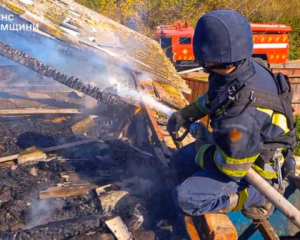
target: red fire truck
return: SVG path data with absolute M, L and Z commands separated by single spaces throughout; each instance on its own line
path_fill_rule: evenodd
M 270 23 L 266 24 L 256 23 L 251 23 L 253 34 L 253 40 L 254 46 L 253 57 L 258 57 L 266 61 L 270 64 L 284 63 L 287 61 L 289 44 L 288 39 L 288 34 L 292 31 L 291 27 L 281 24 Z M 157 27 L 156 32 L 160 45 L 164 50 L 167 56 L 173 63 L 177 67 L 194 67 L 198 65 L 195 60 L 193 54 L 193 49 L 192 45 L 193 41 L 194 28 L 190 26 L 190 22 L 186 21 L 184 26 L 179 20 L 171 25 L 162 25 Z

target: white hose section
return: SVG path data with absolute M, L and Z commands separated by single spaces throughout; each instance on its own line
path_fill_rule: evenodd
M 251 168 L 250 168 L 245 177 L 246 180 L 252 185 L 263 195 L 284 215 L 297 227 L 300 229 L 300 214 L 299 210 L 295 207 L 286 199 L 278 192 L 266 181 L 257 173 Z

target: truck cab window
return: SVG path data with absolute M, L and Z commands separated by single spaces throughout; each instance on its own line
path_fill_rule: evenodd
M 170 47 L 172 45 L 172 41 L 171 37 L 161 37 L 160 42 L 161 40 L 161 47 L 164 49 Z
M 180 37 L 179 39 L 179 43 L 182 44 L 191 44 L 191 37 Z

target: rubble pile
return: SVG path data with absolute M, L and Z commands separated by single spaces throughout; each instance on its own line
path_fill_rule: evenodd
M 108 226 L 107 222 L 119 217 L 130 235 L 136 239 L 143 239 L 147 235 L 149 239 L 155 239 L 152 231 L 157 221 L 157 214 L 160 210 L 157 204 L 161 199 L 152 192 L 163 191 L 163 175 L 159 170 L 162 166 L 150 150 L 150 143 L 144 140 L 140 148 L 133 146 L 141 137 L 148 137 L 134 133 L 143 120 L 142 116 L 130 118 L 130 125 L 126 127 L 127 119 L 114 118 L 105 113 L 105 117 L 100 115 L 52 116 L 21 116 L 17 118 L 0 118 L 1 145 L 0 170 L 1 179 L 0 186 L 0 239 L 44 239 L 71 239 L 77 236 L 107 234 L 114 239 L 112 231 Z M 90 141 L 89 143 L 80 145 L 83 141 Z M 93 122 L 87 125 L 87 118 Z M 121 133 L 124 129 L 125 124 L 126 134 Z M 77 146 L 68 145 L 77 142 Z M 52 148 L 57 149 L 48 152 Z M 16 154 L 14 158 L 8 159 Z

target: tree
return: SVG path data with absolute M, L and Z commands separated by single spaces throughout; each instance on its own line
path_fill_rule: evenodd
M 120 23 L 133 28 L 138 31 L 150 37 L 155 38 L 154 30 L 156 26 L 163 24 L 170 24 L 178 20 L 184 21 L 189 20 L 192 26 L 195 26 L 198 19 L 206 12 L 217 9 L 230 9 L 235 10 L 246 16 L 251 22 L 264 23 L 272 22 L 285 24 L 291 26 L 293 30 L 290 36 L 290 50 L 289 59 L 300 59 L 300 0 L 143 0 L 76 0 L 77 2 L 90 8 Z

